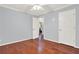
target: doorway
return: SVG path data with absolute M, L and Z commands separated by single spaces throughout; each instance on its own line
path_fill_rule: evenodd
M 40 17 L 33 17 L 33 39 L 38 37 L 39 35 L 39 29 L 40 25 L 39 22 L 42 22 L 42 26 L 44 27 L 44 18 Z

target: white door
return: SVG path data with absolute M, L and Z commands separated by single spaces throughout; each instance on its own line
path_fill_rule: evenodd
M 64 11 L 59 13 L 59 42 L 62 43 L 73 46 L 75 46 L 76 34 L 76 29 L 75 31 L 76 27 L 75 29 L 76 24 L 75 13 L 75 9 L 71 9 L 71 10 Z
M 34 17 L 33 20 L 33 38 L 37 38 L 39 33 L 39 21 L 37 17 Z

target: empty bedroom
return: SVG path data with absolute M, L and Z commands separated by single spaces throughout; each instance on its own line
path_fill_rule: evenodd
M 0 4 L 0 54 L 79 54 L 79 4 Z

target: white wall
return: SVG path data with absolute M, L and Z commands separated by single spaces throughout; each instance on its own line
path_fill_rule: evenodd
M 2 44 L 11 43 L 9 42 L 19 41 L 19 40 L 32 38 L 32 19 L 31 15 L 24 13 L 19 12 L 11 10 L 6 8 L 0 7 L 0 46 Z
M 58 41 L 58 17 L 57 13 L 52 12 L 47 14 L 41 16 L 39 16 L 44 18 L 44 35 L 45 39 L 47 39 L 51 41 Z

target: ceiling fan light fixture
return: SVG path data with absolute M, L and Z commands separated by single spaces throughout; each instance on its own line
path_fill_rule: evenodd
M 38 5 L 34 5 L 31 10 L 39 11 L 40 10 L 44 10 L 44 8 L 42 6 Z

